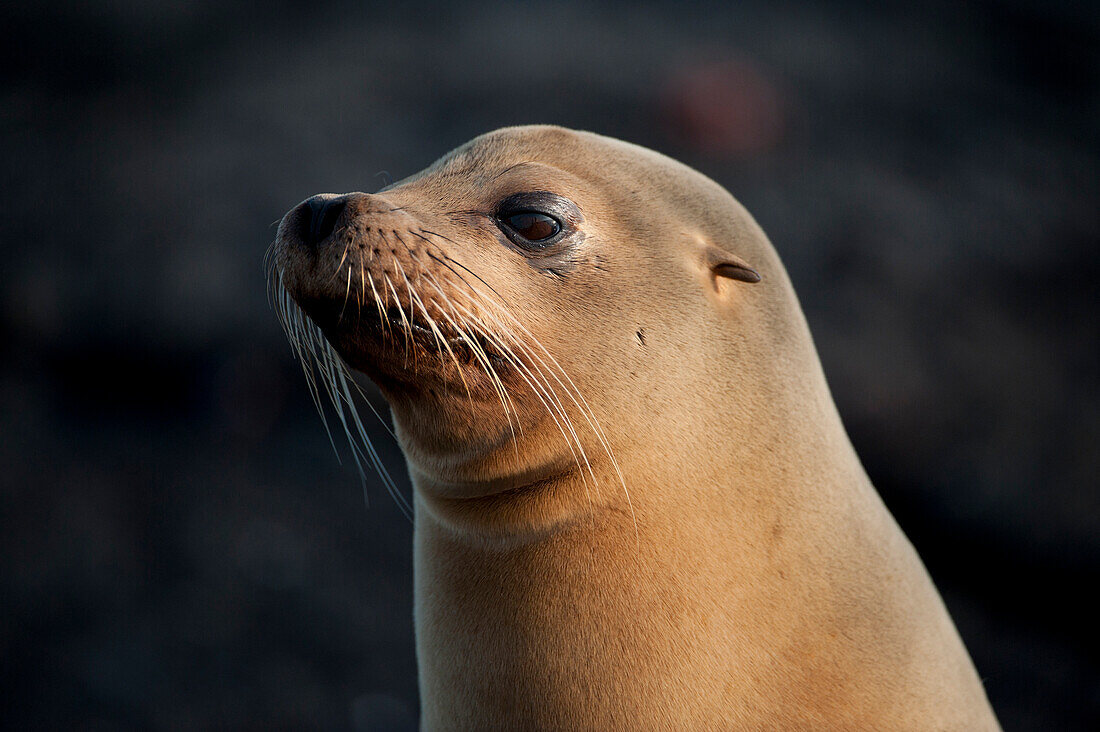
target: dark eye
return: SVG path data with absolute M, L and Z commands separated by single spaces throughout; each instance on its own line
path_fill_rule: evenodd
M 492 211 L 492 220 L 508 240 L 524 254 L 538 260 L 559 255 L 583 239 L 580 227 L 584 219 L 577 205 L 568 199 L 548 191 L 524 191 L 511 194 L 499 201 Z
M 543 242 L 556 236 L 561 230 L 561 226 L 558 221 L 547 215 L 532 211 L 523 211 L 504 215 L 501 219 L 509 227 L 526 240 L 533 243 Z

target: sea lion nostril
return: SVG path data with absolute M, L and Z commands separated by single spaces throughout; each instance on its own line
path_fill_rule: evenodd
M 328 198 L 319 195 L 308 199 L 305 204 L 309 211 L 303 218 L 302 236 L 308 244 L 317 244 L 326 239 L 332 234 L 337 221 L 347 202 L 347 198 L 343 196 Z

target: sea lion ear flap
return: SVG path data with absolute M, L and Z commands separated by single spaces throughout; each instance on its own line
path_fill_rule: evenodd
M 761 281 L 761 276 L 751 265 L 738 257 L 714 246 L 708 246 L 707 251 L 707 263 L 714 277 L 720 277 L 748 283 L 756 283 Z

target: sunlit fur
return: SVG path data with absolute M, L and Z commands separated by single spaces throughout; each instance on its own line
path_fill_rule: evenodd
M 920 560 L 878 497 L 855 455 L 836 411 L 794 291 L 772 246 L 748 213 L 723 189 L 699 173 L 654 152 L 596 135 L 549 127 L 520 127 L 479 136 L 420 173 L 372 195 L 354 195 L 331 239 L 312 249 L 295 238 L 300 208 L 284 217 L 271 254 L 273 299 L 317 401 L 327 392 L 359 463 L 374 465 L 387 488 L 394 489 L 357 416 L 349 367 L 365 371 L 386 395 L 414 487 L 416 631 L 425 729 L 997 729 L 973 666 Z M 489 213 L 506 195 L 544 190 L 570 198 L 583 215 L 574 241 L 564 250 L 542 259 L 508 245 Z M 747 266 L 761 279 L 730 277 Z

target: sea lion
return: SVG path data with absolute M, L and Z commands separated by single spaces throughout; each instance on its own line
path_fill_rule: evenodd
M 997 729 L 997 722 L 970 659 L 922 563 L 872 487 L 841 424 L 796 296 L 777 254 L 753 218 L 724 189 L 698 172 L 653 151 L 591 133 L 534 125 L 503 129 L 475 138 L 421 172 L 376 194 L 316 195 L 285 214 L 271 252 L 278 309 L 297 348 L 318 358 L 321 385 L 333 395 L 345 428 L 357 429 L 345 364 L 366 373 L 386 396 L 415 491 L 415 622 L 425 729 Z

